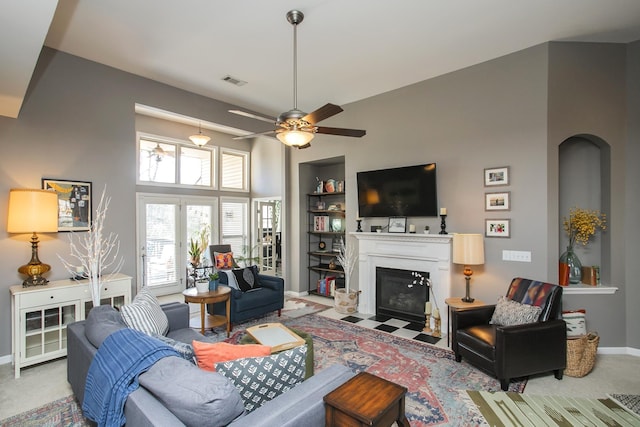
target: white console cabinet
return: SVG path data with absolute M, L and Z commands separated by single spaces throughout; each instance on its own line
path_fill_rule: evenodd
M 84 319 L 93 306 L 88 280 L 60 280 L 51 282 L 44 286 L 26 287 L 19 285 L 11 286 L 12 344 L 12 352 L 16 378 L 20 378 L 20 368 L 66 356 L 67 352 L 67 335 L 66 326 L 73 322 Z M 101 293 L 101 305 L 111 305 L 117 308 L 131 301 L 131 277 L 121 274 L 105 276 Z

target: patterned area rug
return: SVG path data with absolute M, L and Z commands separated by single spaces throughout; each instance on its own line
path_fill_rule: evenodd
M 57 427 L 61 426 L 70 427 L 83 427 L 92 425 L 83 417 L 79 404 L 72 395 L 34 409 L 0 421 L 0 427 Z
M 640 425 L 640 417 L 618 405 L 614 400 L 606 398 L 600 399 L 572 398 L 557 396 L 541 396 L 502 392 L 492 393 L 481 391 L 469 391 L 468 395 L 483 414 L 489 425 L 498 427 L 503 426 L 507 427 L 516 425 L 551 426 L 609 426 L 632 427 Z
M 286 299 L 282 312 L 282 316 L 283 315 L 290 318 L 296 318 L 321 311 L 331 308 L 330 306 L 301 299 L 292 297 Z
M 629 410 L 640 416 L 640 395 L 618 394 L 610 394 L 607 396 L 615 401 Z
M 408 388 L 406 399 L 406 412 L 411 425 L 416 427 L 442 425 L 457 426 L 483 425 L 484 421 L 479 411 L 472 405 L 468 405 L 465 390 L 483 390 L 500 391 L 500 385 L 498 381 L 484 374 L 467 364 L 455 362 L 453 353 L 448 350 L 374 330 L 368 329 L 346 322 L 312 314 L 298 318 L 280 320 L 284 325 L 313 334 L 316 372 L 334 364 L 343 364 L 357 372 L 366 371 L 402 385 Z M 510 385 L 510 390 L 521 392 L 524 388 L 525 382 L 515 382 Z M 245 333 L 239 330 L 228 341 L 238 342 Z M 270 317 L 261 319 L 258 323 L 270 322 L 279 320 Z

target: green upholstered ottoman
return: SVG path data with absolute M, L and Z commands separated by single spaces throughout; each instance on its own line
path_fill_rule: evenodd
M 311 335 L 307 333 L 293 328 L 288 328 L 293 332 L 302 338 L 305 342 L 307 346 L 307 351 L 305 367 L 305 379 L 310 378 L 314 373 L 314 360 L 313 339 Z M 250 335 L 245 333 L 243 337 L 240 340 L 240 344 L 253 344 L 257 342 Z

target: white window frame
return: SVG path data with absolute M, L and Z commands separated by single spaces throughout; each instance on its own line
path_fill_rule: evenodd
M 218 169 L 220 186 L 220 191 L 248 192 L 250 191 L 249 185 L 250 157 L 250 152 L 233 149 L 222 147 L 220 147 L 220 165 Z M 223 164 L 223 158 L 225 154 L 243 157 L 243 187 L 240 189 L 236 188 L 222 187 L 222 176 L 224 173 L 222 162 Z
M 218 177 L 221 176 L 221 168 L 218 164 L 218 146 L 208 145 L 199 148 L 189 141 L 183 140 L 141 132 L 136 132 L 136 184 L 140 185 L 162 187 L 183 188 L 207 190 L 216 190 L 218 187 Z M 175 183 L 166 183 L 140 180 L 140 146 L 140 139 L 142 139 L 163 144 L 170 144 L 176 146 L 175 155 Z M 211 152 L 211 162 L 210 179 L 211 185 L 207 186 L 189 185 L 180 183 L 180 147 L 186 147 Z

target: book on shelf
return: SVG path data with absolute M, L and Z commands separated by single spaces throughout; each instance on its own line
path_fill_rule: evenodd
M 336 278 L 333 276 L 328 276 L 327 278 L 326 276 L 327 286 L 327 291 L 326 296 L 332 296 L 332 298 L 335 294 L 335 292 Z
M 319 216 L 314 216 L 314 231 L 319 232 L 325 232 L 329 231 L 329 217 L 325 215 L 317 215 Z

